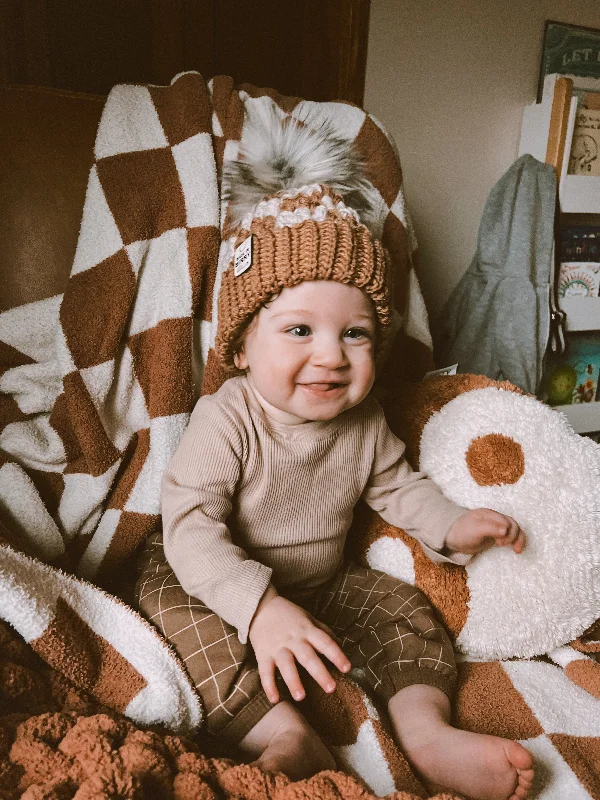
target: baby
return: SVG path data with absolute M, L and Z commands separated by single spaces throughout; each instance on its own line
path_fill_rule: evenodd
M 222 276 L 216 349 L 223 364 L 239 369 L 214 395 L 201 397 L 163 480 L 163 534 L 151 536 L 142 555 L 137 594 L 140 609 L 177 649 L 204 703 L 206 732 L 232 745 L 267 771 L 281 771 L 296 780 L 336 766 L 330 753 L 293 702 L 303 700 L 306 676 L 330 694 L 336 685 L 328 662 L 342 672 L 361 666 L 374 692 L 386 702 L 398 743 L 414 769 L 431 788 L 443 787 L 480 800 L 525 799 L 533 781 L 532 757 L 515 741 L 462 731 L 451 726 L 449 710 L 457 675 L 451 643 L 424 595 L 408 584 L 346 560 L 343 548 L 356 503 L 362 499 L 385 519 L 415 537 L 432 559 L 463 563 L 488 545 L 510 546 L 520 554 L 525 539 L 514 519 L 487 509 L 467 510 L 452 504 L 424 474 L 412 471 L 404 458 L 404 445 L 391 432 L 371 391 L 375 375 L 375 360 L 390 325 L 389 267 L 382 245 L 335 190 L 333 180 L 275 191 L 252 208 L 239 224 L 234 261 Z

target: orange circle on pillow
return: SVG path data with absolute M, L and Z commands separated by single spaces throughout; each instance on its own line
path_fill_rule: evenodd
M 516 483 L 525 472 L 525 461 L 522 446 L 512 438 L 499 434 L 488 434 L 472 441 L 466 453 L 466 463 L 473 478 L 478 485 L 483 486 L 510 484 Z

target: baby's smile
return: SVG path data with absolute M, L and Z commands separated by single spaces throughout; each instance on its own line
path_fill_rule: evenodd
M 339 382 L 312 382 L 310 383 L 299 383 L 298 386 L 316 396 L 323 396 L 330 397 L 342 393 L 348 384 Z
M 307 421 L 330 420 L 361 402 L 368 395 L 374 379 L 374 343 L 376 335 L 375 312 L 370 298 L 357 287 L 332 281 L 309 281 L 285 289 L 259 312 L 254 325 L 248 330 L 236 365 L 246 370 L 250 383 L 266 413 L 277 421 L 289 424 L 300 424 Z

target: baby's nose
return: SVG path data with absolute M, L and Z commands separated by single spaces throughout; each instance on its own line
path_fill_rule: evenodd
M 314 364 L 331 368 L 337 368 L 344 365 L 347 361 L 345 350 L 342 343 L 339 340 L 332 337 L 328 337 L 316 342 L 313 349 L 312 360 Z

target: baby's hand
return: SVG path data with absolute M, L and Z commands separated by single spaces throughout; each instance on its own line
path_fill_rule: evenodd
M 249 638 L 255 653 L 262 685 L 270 702 L 275 703 L 280 699 L 275 680 L 275 667 L 279 670 L 294 699 L 300 701 L 306 696 L 296 665 L 297 660 L 327 693 L 335 690 L 335 682 L 317 653 L 324 654 L 341 672 L 347 672 L 352 666 L 326 626 L 315 619 L 300 607 L 280 596 L 270 587 L 261 601 L 249 628 Z
M 473 509 L 457 519 L 447 535 L 446 546 L 449 550 L 465 554 L 475 554 L 490 546 L 511 546 L 517 555 L 523 551 L 525 544 L 525 535 L 513 518 L 487 508 Z

